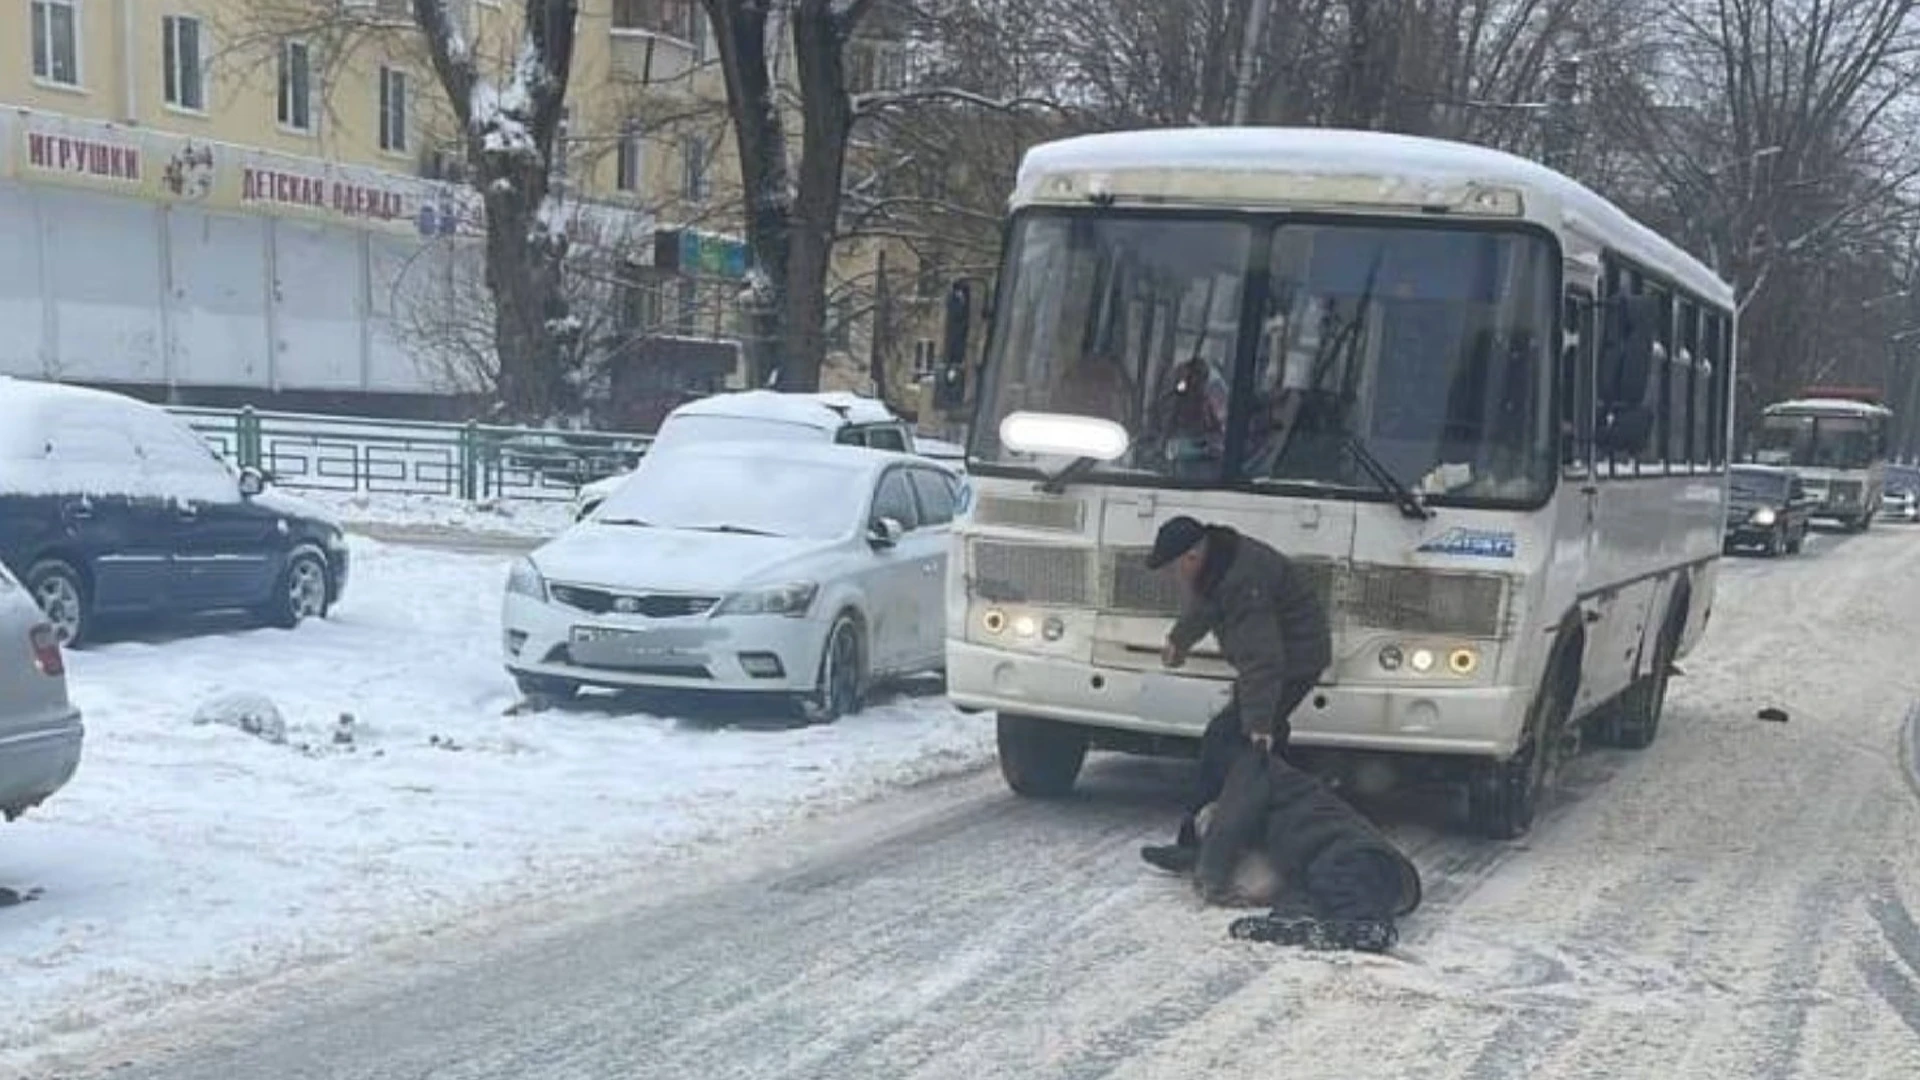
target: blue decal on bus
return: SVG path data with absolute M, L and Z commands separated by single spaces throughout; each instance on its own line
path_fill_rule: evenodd
M 1515 558 L 1517 543 L 1513 532 L 1455 527 L 1421 544 L 1416 550 L 1424 553 L 1507 559 Z

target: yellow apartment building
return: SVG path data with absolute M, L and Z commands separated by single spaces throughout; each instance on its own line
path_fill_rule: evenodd
M 471 313 L 478 289 L 478 204 L 463 184 L 458 135 L 403 0 L 0 0 L 0 324 L 24 329 L 0 338 L 0 372 L 72 380 L 185 403 L 258 405 L 415 415 L 451 414 L 473 386 L 444 342 L 461 336 L 421 312 Z M 736 301 L 747 258 L 736 233 L 740 192 L 719 74 L 697 0 L 582 0 L 559 186 L 587 286 L 577 303 L 603 310 L 619 421 L 642 427 L 668 398 L 742 383 Z M 841 256 L 843 331 L 828 382 L 863 387 L 871 340 L 857 313 L 878 247 L 848 244 Z M 507 70 L 521 17 L 512 0 L 453 0 L 452 13 L 487 69 Z M 338 6 L 353 19 L 349 28 L 297 15 Z M 927 346 L 911 336 L 888 351 L 905 365 Z M 896 255 L 894 275 L 910 283 L 912 266 Z

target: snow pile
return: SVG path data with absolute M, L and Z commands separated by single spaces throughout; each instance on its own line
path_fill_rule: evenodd
M 72 692 L 86 714 L 89 738 L 79 776 L 56 799 L 0 832 L 0 885 L 39 899 L 8 910 L 0 929 L 0 979 L 10 1005 L 0 1023 L 0 1075 L 15 1075 L 54 1039 L 181 1000 L 210 980 L 260 975 L 295 963 L 346 956 L 380 940 L 424 931 L 533 888 L 561 896 L 621 870 L 991 760 L 992 724 L 933 699 L 880 705 L 828 727 L 771 730 L 769 705 L 724 726 L 634 713 L 611 697 L 532 715 L 506 716 L 517 698 L 499 663 L 499 604 L 508 560 L 353 540 L 355 579 L 334 618 L 292 631 L 250 630 L 110 644 L 69 655 Z M 244 729 L 282 730 L 288 745 L 272 745 Z M 197 710 L 211 722 L 183 724 Z
M 370 529 L 425 530 L 541 540 L 556 535 L 572 522 L 570 503 L 562 500 L 483 500 L 471 502 L 454 497 L 416 494 L 317 490 L 301 492 L 304 498 L 323 507 L 328 514 L 350 528 Z
M 256 693 L 238 693 L 224 695 L 208 700 L 195 712 L 192 722 L 196 725 L 219 724 L 255 736 L 269 743 L 278 745 L 286 743 L 286 724 L 284 718 L 270 697 Z
M 533 41 L 529 38 L 522 46 L 512 72 L 504 86 L 483 77 L 474 84 L 472 103 L 472 126 L 482 137 L 483 146 L 487 152 L 515 156 L 536 156 L 538 151 L 528 126 L 532 109 L 531 88 L 537 80 L 546 78 L 544 64 Z

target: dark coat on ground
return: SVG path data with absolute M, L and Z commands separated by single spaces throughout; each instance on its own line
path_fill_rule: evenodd
M 1418 869 L 1366 817 L 1314 777 L 1250 746 L 1237 755 L 1202 839 L 1196 874 L 1198 887 L 1210 899 L 1229 896 L 1241 857 L 1262 850 L 1280 877 L 1286 901 L 1276 900 L 1275 907 L 1293 906 L 1321 919 L 1390 921 L 1413 912 L 1422 900 Z
M 1223 526 L 1209 526 L 1207 557 L 1197 586 L 1185 599 L 1182 613 L 1168 637 L 1184 653 L 1211 631 L 1236 674 L 1235 697 L 1244 730 L 1249 734 L 1273 734 L 1284 687 L 1290 680 L 1317 678 L 1331 663 L 1332 651 L 1328 617 L 1311 581 L 1277 549 Z

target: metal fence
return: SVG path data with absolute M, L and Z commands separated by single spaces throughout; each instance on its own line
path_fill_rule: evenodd
M 631 469 L 646 452 L 650 436 L 482 425 L 371 419 L 314 414 L 183 407 L 170 408 L 236 465 L 263 468 L 279 486 L 296 489 L 451 496 L 469 500 L 492 498 L 562 501 L 572 498 L 581 485 Z

